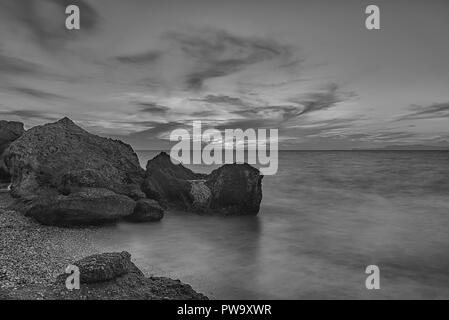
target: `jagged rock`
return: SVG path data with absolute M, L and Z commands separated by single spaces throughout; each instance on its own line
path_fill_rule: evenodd
M 133 213 L 125 219 L 134 222 L 152 222 L 159 221 L 163 218 L 164 214 L 164 210 L 159 204 L 156 200 L 145 199 L 138 200 Z
M 13 141 L 17 139 L 25 132 L 23 123 L 11 121 L 0 120 L 0 184 L 9 184 L 11 178 L 3 160 L 3 155 L 5 151 Z
M 191 189 L 191 185 L 190 180 L 194 180 L 203 179 L 205 175 L 195 173 L 181 164 L 174 164 L 170 158 L 170 156 L 164 152 L 162 152 L 147 163 L 145 179 L 142 185 L 142 190 L 148 198 L 157 200 L 160 203 L 165 206 L 187 210 L 191 209 L 194 199 L 190 191 Z
M 262 180 L 263 176 L 260 174 L 259 170 L 247 164 L 227 164 L 215 170 L 209 175 L 205 184 L 210 188 L 211 194 L 209 205 L 210 210 L 219 212 L 226 215 L 256 215 L 259 211 L 262 198 Z
M 127 216 L 132 213 L 136 205 L 135 201 L 126 196 L 117 194 L 107 189 L 91 188 L 87 188 L 68 195 L 42 195 L 33 197 L 30 199 L 21 199 L 13 205 L 14 209 L 24 212 L 28 216 L 32 217 L 44 225 L 69 226 L 97 225 L 103 223 L 114 222 Z
M 12 181 L 11 192 L 14 197 L 20 197 L 32 195 L 45 195 L 49 193 L 58 193 L 67 195 L 84 187 L 93 188 L 104 188 L 136 199 L 144 196 L 140 189 L 140 185 L 143 179 L 144 171 L 140 166 L 137 156 L 130 146 L 120 141 L 101 137 L 91 134 L 76 125 L 69 118 L 63 118 L 57 122 L 35 127 L 27 131 L 18 139 L 11 144 L 5 155 L 5 161 L 12 175 Z
M 203 213 L 217 213 L 225 215 L 254 215 L 259 212 L 262 195 L 262 177 L 259 170 L 247 164 L 227 164 L 213 171 L 210 175 L 196 174 L 181 164 L 175 165 L 171 160 L 169 154 L 161 153 L 148 162 L 146 175 L 142 188 L 148 198 L 154 199 L 167 206 L 179 209 Z
M 177 280 L 173 280 L 168 278 L 152 277 L 146 278 L 144 275 L 131 260 L 131 255 L 125 251 L 120 253 L 106 253 L 90 256 L 74 263 L 80 270 L 80 290 L 68 290 L 65 285 L 68 274 L 62 274 L 58 277 L 56 282 L 50 286 L 40 290 L 44 299 L 76 299 L 87 300 L 134 299 L 138 300 L 161 299 L 186 300 L 206 300 L 207 297 L 194 291 L 190 285 L 184 284 Z

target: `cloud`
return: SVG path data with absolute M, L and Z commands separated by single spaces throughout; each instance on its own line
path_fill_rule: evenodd
M 273 40 L 261 38 L 236 36 L 229 33 L 223 30 L 209 29 L 191 33 L 172 32 L 166 34 L 166 38 L 178 45 L 183 54 L 190 59 L 194 61 L 194 70 L 185 76 L 185 84 L 188 90 L 198 90 L 202 89 L 205 81 L 209 79 L 225 76 L 238 72 L 251 65 L 266 61 L 278 59 L 283 65 L 292 59 L 293 52 L 293 48 L 287 45 L 283 45 Z
M 303 115 L 309 113 L 318 111 L 328 109 L 335 106 L 339 103 L 344 101 L 354 96 L 354 93 L 344 93 L 339 91 L 339 87 L 336 83 L 332 83 L 325 87 L 325 89 L 321 91 L 306 94 L 305 96 L 298 99 L 292 99 L 291 101 L 303 106 L 303 108 L 298 115 Z
M 96 26 L 99 18 L 98 14 L 94 8 L 84 0 L 42 0 L 38 1 L 32 0 L 2 0 L 0 6 L 0 10 L 3 14 L 5 19 L 7 19 L 26 30 L 33 40 L 42 47 L 49 50 L 57 49 L 65 45 L 65 41 L 86 33 L 93 30 Z M 81 16 L 80 14 L 82 32 L 71 32 L 65 28 L 65 21 L 67 17 L 64 9 L 70 5 L 76 5 L 80 8 Z
M 168 107 L 149 102 L 134 102 L 134 104 L 140 107 L 140 112 L 154 114 L 165 115 L 170 109 Z
M 122 63 L 133 64 L 144 64 L 156 62 L 158 60 L 162 57 L 163 53 L 159 51 L 151 51 L 143 53 L 132 55 L 126 55 L 115 57 L 115 61 L 116 60 Z
M 431 119 L 448 118 L 449 116 L 449 102 L 444 103 L 439 103 L 430 105 L 425 107 L 421 106 L 414 105 L 409 108 L 413 112 L 397 119 L 398 121 L 403 120 L 427 119 Z
M 40 67 L 35 64 L 19 58 L 13 57 L 3 54 L 0 49 L 0 73 L 21 74 L 34 74 L 38 73 L 42 71 Z
M 17 110 L 1 111 L 0 109 L 0 116 L 11 116 L 20 118 L 20 120 L 32 120 L 37 119 L 49 121 L 53 121 L 58 119 L 61 117 L 58 115 L 53 115 L 48 113 L 44 111 L 32 110 Z
M 44 91 L 31 88 L 15 86 L 16 87 L 9 87 L 7 88 L 8 90 L 19 94 L 34 98 L 50 100 L 58 99 L 59 100 L 67 100 L 67 97 L 60 95 Z
M 249 105 L 246 103 L 241 99 L 236 97 L 232 97 L 227 95 L 208 95 L 204 97 L 196 99 L 191 99 L 191 101 L 204 102 L 212 104 L 224 104 L 238 106 L 243 106 L 245 107 Z

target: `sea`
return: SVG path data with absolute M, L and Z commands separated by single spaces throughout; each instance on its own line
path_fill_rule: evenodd
M 262 178 L 263 198 L 258 216 L 235 217 L 206 216 L 183 212 L 168 211 L 161 222 L 142 224 L 121 223 L 107 228 L 97 235 L 96 243 L 111 250 L 129 250 L 138 266 L 148 274 L 179 279 L 213 299 L 424 299 L 449 298 L 449 151 L 280 151 L 278 174 Z M 368 289 L 366 268 L 372 265 L 379 267 L 379 289 Z M 138 155 L 142 166 L 159 152 L 139 150 Z M 185 165 L 198 172 L 208 173 L 218 166 Z

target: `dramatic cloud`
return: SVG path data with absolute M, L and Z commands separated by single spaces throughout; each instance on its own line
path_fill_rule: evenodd
M 1 0 L 0 9 L 4 19 L 11 20 L 12 18 L 12 23 L 16 24 L 27 32 L 35 42 L 44 48 L 51 50 L 62 47 L 66 40 L 72 39 L 80 34 L 68 31 L 65 27 L 65 22 L 66 18 L 65 9 L 68 5 L 78 5 L 82 14 L 80 15 L 83 34 L 94 29 L 98 20 L 98 15 L 94 8 L 84 0 L 42 0 L 38 1 L 32 0 Z
M 415 105 L 410 107 L 410 110 L 415 111 L 402 117 L 398 120 L 405 120 L 426 119 L 430 119 L 449 118 L 449 103 L 440 103 L 424 107 Z
M 229 75 L 242 70 L 246 67 L 262 62 L 277 59 L 284 62 L 289 61 L 292 57 L 293 48 L 289 46 L 280 44 L 273 40 L 251 37 L 251 38 L 235 36 L 223 30 L 218 30 L 210 29 L 192 33 L 171 32 L 167 34 L 167 39 L 173 41 L 178 44 L 185 55 L 194 61 L 194 71 L 186 75 L 185 82 L 187 89 L 194 90 L 201 90 L 206 80 Z
M 292 99 L 292 102 L 296 102 L 304 107 L 298 115 L 301 115 L 317 111 L 328 109 L 345 100 L 352 96 L 353 94 L 339 92 L 339 88 L 337 84 L 334 83 L 327 86 L 323 91 L 310 93 L 306 94 L 304 97 L 297 100 Z

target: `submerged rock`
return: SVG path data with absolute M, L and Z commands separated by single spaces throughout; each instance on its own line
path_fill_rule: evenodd
M 227 164 L 215 170 L 209 175 L 205 184 L 211 189 L 211 195 L 209 205 L 210 209 L 226 215 L 256 215 L 259 211 L 262 198 L 262 180 L 263 176 L 260 174 L 259 170 L 247 164 Z
M 5 164 L 3 159 L 4 153 L 11 143 L 18 139 L 21 135 L 25 132 L 23 123 L 11 121 L 0 120 L 0 184 L 9 184 L 11 177 Z
M 150 199 L 142 199 L 137 201 L 137 203 L 133 212 L 130 216 L 126 217 L 127 220 L 133 222 L 152 222 L 159 221 L 163 218 L 164 214 L 164 210 L 157 201 Z
M 216 213 L 226 215 L 256 215 L 259 211 L 262 198 L 262 177 L 259 170 L 247 164 L 227 164 L 215 170 L 209 175 L 195 173 L 181 164 L 175 165 L 168 154 L 163 152 L 148 162 L 146 174 L 142 189 L 148 198 L 154 199 L 169 207 L 202 213 Z
M 44 299 L 70 299 L 93 300 L 127 299 L 144 300 L 161 299 L 184 300 L 207 300 L 207 297 L 193 290 L 190 285 L 184 284 L 177 280 L 173 280 L 168 278 L 152 277 L 146 278 L 144 275 L 131 260 L 131 255 L 125 251 L 120 253 L 107 253 L 99 254 L 87 257 L 74 263 L 80 270 L 80 290 L 68 290 L 65 285 L 68 274 L 61 274 L 55 283 L 41 291 L 41 294 Z
M 57 122 L 35 127 L 29 130 L 11 144 L 5 156 L 6 163 L 12 175 L 12 195 L 16 197 L 54 193 L 69 194 L 83 187 L 108 189 L 118 194 L 122 194 L 136 199 L 143 196 L 139 187 L 143 179 L 144 171 L 140 166 L 137 156 L 130 146 L 120 141 L 101 137 L 91 134 L 76 125 L 69 118 L 63 118 Z
M 204 178 L 205 175 L 197 174 L 180 164 L 175 165 L 168 154 L 162 152 L 147 163 L 145 179 L 142 185 L 142 190 L 148 198 L 156 200 L 164 206 L 186 210 L 190 210 L 195 199 L 191 193 L 191 184 L 190 180 L 196 180 Z

